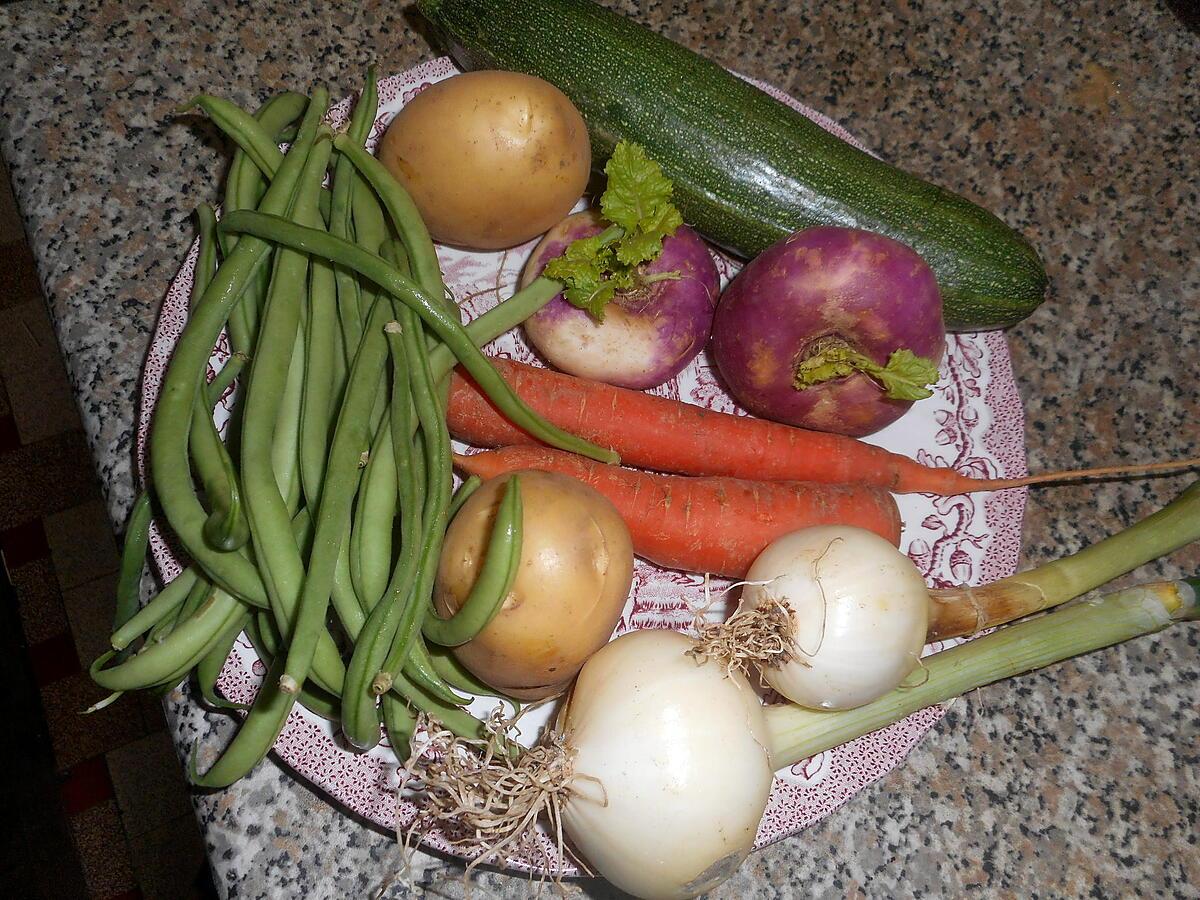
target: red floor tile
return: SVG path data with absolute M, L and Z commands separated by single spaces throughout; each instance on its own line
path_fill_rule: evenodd
M 51 554 L 48 541 L 40 519 L 35 519 L 28 522 L 16 525 L 0 532 L 0 547 L 6 567 L 11 570 L 34 560 L 43 558 Z
M 69 632 L 65 632 L 30 646 L 28 650 L 36 682 L 40 688 L 78 673 L 81 669 L 74 642 Z
M 96 757 L 77 764 L 68 771 L 60 787 L 60 796 L 64 810 L 69 816 L 74 816 L 113 797 L 114 789 L 104 757 Z
M 21 439 L 14 419 L 12 414 L 0 416 L 0 453 L 8 452 L 17 449 L 21 446 Z

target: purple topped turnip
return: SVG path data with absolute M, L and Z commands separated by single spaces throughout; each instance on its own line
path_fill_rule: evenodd
M 528 338 L 552 365 L 568 373 L 632 389 L 660 386 L 679 372 L 701 351 L 709 336 L 719 288 L 719 275 L 706 245 L 695 232 L 682 225 L 681 215 L 671 202 L 672 183 L 638 145 L 620 141 L 606 165 L 607 184 L 597 209 L 567 217 L 546 235 L 527 262 L 522 281 L 527 285 L 540 275 L 561 282 L 564 290 L 524 323 Z
M 633 288 L 616 290 L 601 312 L 602 318 L 570 303 L 561 293 L 524 323 L 527 337 L 552 366 L 571 374 L 633 389 L 644 389 L 661 385 L 683 370 L 707 343 L 719 291 L 719 275 L 706 244 L 692 229 L 680 225 L 671 236 L 664 238 L 659 257 L 636 268 Z M 601 234 L 607 227 L 597 211 L 591 210 L 571 215 L 548 232 L 528 260 L 521 279 L 524 286 L 541 274 L 549 261 L 562 256 L 572 241 Z
M 898 419 L 918 399 L 929 396 L 945 346 L 941 299 L 933 272 L 915 251 L 896 241 L 870 232 L 836 227 L 819 227 L 796 233 L 766 250 L 741 271 L 724 292 L 714 320 L 712 346 L 714 360 L 734 399 L 756 415 L 801 427 L 856 436 L 869 434 Z

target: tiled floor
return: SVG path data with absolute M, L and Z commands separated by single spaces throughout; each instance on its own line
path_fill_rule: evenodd
M 0 637 L 0 680 L 6 686 L 0 760 L 5 775 L 0 801 L 6 820 L 0 831 L 0 898 L 181 898 L 214 896 L 202 841 L 158 700 L 151 697 L 124 697 L 104 710 L 85 716 L 80 713 L 104 694 L 87 676 L 88 665 L 107 645 L 119 556 L 31 258 L 10 193 L 7 172 L 0 168 L 0 552 L 3 556 L 0 585 L 4 598 Z

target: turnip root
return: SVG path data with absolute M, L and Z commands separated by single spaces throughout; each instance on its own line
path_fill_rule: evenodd
M 712 351 L 717 367 L 733 397 L 754 414 L 796 426 L 857 436 L 869 434 L 899 418 L 915 400 L 929 395 L 945 345 L 942 305 L 933 271 L 912 249 L 889 238 L 856 229 L 821 227 L 799 232 L 767 249 L 744 268 L 724 292 L 713 323 Z
M 682 225 L 664 239 L 661 255 L 638 268 L 636 288 L 617 292 L 613 300 L 604 307 L 602 320 L 568 302 L 561 293 L 524 323 L 529 340 L 551 365 L 567 373 L 633 389 L 657 387 L 679 373 L 703 348 L 708 339 L 719 290 L 719 276 L 707 246 L 693 230 Z M 524 287 L 540 275 L 549 261 L 562 255 L 572 241 L 600 234 L 606 226 L 596 211 L 590 210 L 569 216 L 547 233 L 526 264 L 521 282 Z

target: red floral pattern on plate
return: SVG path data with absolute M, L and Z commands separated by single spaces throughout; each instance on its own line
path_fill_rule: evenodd
M 975 475 L 1013 477 L 1025 474 L 1023 414 L 1003 334 L 952 335 L 934 396 L 869 440 L 932 465 L 947 465 Z M 905 524 L 901 545 L 933 585 L 986 582 L 1013 572 L 1017 566 L 1025 491 L 947 497 L 908 495 L 897 498 Z M 779 772 L 757 838 L 758 847 L 779 840 L 812 824 L 895 767 L 944 712 L 938 706 Z M 366 755 L 348 750 L 334 724 L 298 707 L 289 718 L 273 752 L 290 768 L 344 806 L 388 829 L 410 824 L 417 810 L 408 802 L 397 803 L 398 772 L 386 742 Z M 697 608 L 714 598 L 713 614 L 721 614 L 728 581 L 661 569 L 638 560 L 633 590 L 616 632 L 642 628 L 687 629 Z M 533 243 L 500 253 L 473 253 L 438 247 L 445 278 L 469 320 L 510 294 Z M 194 245 L 167 293 L 145 367 L 137 443 L 138 466 L 144 475 L 150 420 L 173 347 L 184 326 L 197 249 Z M 380 114 L 368 142 L 373 146 L 396 111 L 428 85 L 458 73 L 449 58 L 440 58 L 379 82 Z M 743 412 L 721 388 L 704 354 L 658 393 L 726 412 Z M 219 687 L 231 700 L 251 702 L 265 671 L 243 635 L 220 676 Z M 164 581 L 182 571 L 181 555 L 157 521 L 151 531 L 152 556 Z M 485 348 L 489 354 L 538 363 L 538 357 L 518 333 L 506 335 Z M 835 123 L 766 85 L 757 85 L 843 139 L 862 147 Z M 210 377 L 226 363 L 230 350 L 222 335 L 209 364 Z M 346 121 L 353 102 L 348 98 L 332 108 L 328 118 L 336 126 Z M 714 252 L 724 282 L 737 273 L 738 262 Z M 523 722 L 522 738 L 530 741 L 551 714 L 547 709 L 540 720 Z M 434 848 L 458 853 L 445 835 L 434 831 L 425 841 Z M 217 406 L 216 421 L 223 428 L 234 395 L 231 389 Z M 536 869 L 546 858 L 508 860 L 512 869 Z M 543 835 L 543 851 L 552 852 L 550 841 Z M 476 703 L 479 711 L 492 705 L 487 700 Z

